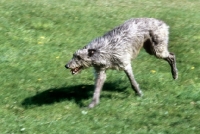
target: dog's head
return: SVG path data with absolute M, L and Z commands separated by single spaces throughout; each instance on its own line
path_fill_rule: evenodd
M 91 66 L 92 66 L 92 59 L 93 55 L 97 52 L 96 51 L 95 49 L 80 49 L 74 53 L 73 56 L 73 57 L 70 62 L 65 65 L 65 66 L 67 69 L 71 69 L 71 72 L 73 75 L 79 73 L 82 69 L 87 68 Z

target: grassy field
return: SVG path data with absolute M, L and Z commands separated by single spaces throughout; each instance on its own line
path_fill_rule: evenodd
M 16 134 L 20 133 L 29 134 L 132 134 L 196 134 L 200 132 L 200 65 L 200 13 L 199 15 L 200 4 L 200 0 L 153 0 L 149 1 L 143 0 L 112 0 L 106 1 L 98 0 L 94 1 L 86 0 L 0 0 L 0 77 L 0 132 L 3 134 Z M 132 63 L 135 76 L 145 96 L 142 98 L 136 97 L 124 72 L 115 71 L 113 70 L 107 71 L 107 79 L 101 95 L 101 101 L 99 105 L 93 109 L 88 109 L 84 108 L 91 101 L 94 80 L 92 68 L 84 70 L 80 75 L 72 76 L 70 72 L 63 67 L 71 58 L 74 51 L 82 47 L 95 38 L 132 17 L 152 17 L 164 20 L 170 27 L 170 37 L 169 50 L 175 53 L 177 58 L 177 65 L 179 72 L 179 79 L 175 81 L 171 78 L 170 68 L 167 62 L 160 60 L 148 55 L 143 49 L 137 58 Z

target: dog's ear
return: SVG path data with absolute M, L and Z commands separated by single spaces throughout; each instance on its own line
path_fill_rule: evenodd
M 88 56 L 90 57 L 94 55 L 96 51 L 95 49 L 88 49 Z

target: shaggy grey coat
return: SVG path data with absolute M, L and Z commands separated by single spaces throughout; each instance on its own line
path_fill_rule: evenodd
M 134 77 L 132 70 L 131 64 L 131 60 L 137 56 L 139 52 L 142 47 L 150 54 L 167 61 L 171 67 L 171 70 L 173 78 L 176 79 L 178 78 L 178 72 L 177 72 L 175 56 L 174 54 L 168 51 L 168 36 L 169 32 L 168 31 L 169 27 L 163 21 L 152 18 L 134 18 L 127 21 L 121 25 L 108 32 L 104 35 L 95 39 L 83 48 L 76 51 L 73 56 L 72 60 L 67 64 L 66 63 L 66 68 L 71 69 L 72 74 L 77 74 L 81 70 L 88 67 L 93 66 L 96 72 L 95 89 L 92 101 L 89 106 L 91 108 L 95 106 L 95 105 L 99 103 L 100 92 L 106 78 L 106 73 L 105 73 L 107 69 L 111 69 L 124 70 L 130 81 L 133 89 L 139 96 L 143 95 Z

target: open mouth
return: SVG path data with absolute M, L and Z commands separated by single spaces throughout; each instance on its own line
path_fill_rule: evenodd
M 71 73 L 74 75 L 80 72 L 82 68 L 83 67 L 77 67 L 72 69 L 71 68 Z

